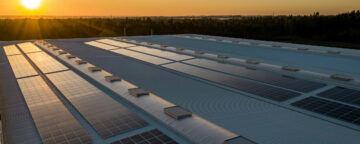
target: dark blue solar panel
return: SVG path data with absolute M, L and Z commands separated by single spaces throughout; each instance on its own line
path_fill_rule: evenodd
M 303 109 L 318 113 L 324 115 L 341 120 L 347 122 L 353 123 L 359 125 L 360 125 L 360 109 L 352 106 L 345 105 L 340 103 L 334 102 L 319 98 L 313 97 L 310 97 L 303 99 L 296 102 L 292 103 L 292 105 Z
M 326 91 L 322 92 L 318 94 L 317 95 L 322 97 L 331 99 L 347 103 L 351 104 L 358 105 L 360 106 L 360 91 L 346 88 L 340 87 L 336 87 L 331 89 L 330 89 Z
M 144 132 L 143 133 L 128 137 L 115 142 L 110 143 L 112 144 L 176 144 L 178 143 L 160 131 L 156 129 L 150 131 Z
M 316 89 L 326 86 L 326 84 L 305 80 L 290 77 L 282 76 L 282 75 L 264 71 L 258 70 L 249 69 L 244 67 L 227 64 L 220 63 L 213 61 L 202 59 L 192 59 L 194 60 L 189 60 L 184 62 L 186 63 L 206 68 L 231 74 L 236 75 L 254 80 L 262 82 L 281 87 L 301 92 L 309 92 Z
M 181 72 L 204 79 L 225 85 L 234 88 L 238 89 L 245 92 L 249 93 L 280 102 L 301 95 L 298 93 L 294 92 L 275 87 L 258 83 L 248 80 L 241 79 L 236 77 L 204 69 L 184 64 L 178 63 L 174 63 L 172 64 L 165 65 L 163 66 L 180 72 Z

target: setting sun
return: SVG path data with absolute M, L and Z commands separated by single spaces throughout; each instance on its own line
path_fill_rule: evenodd
M 21 4 L 28 9 L 33 10 L 39 8 L 41 3 L 41 0 L 21 0 Z

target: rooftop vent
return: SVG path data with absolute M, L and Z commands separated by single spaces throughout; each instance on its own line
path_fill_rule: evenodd
M 239 43 L 239 41 L 232 41 L 232 43 L 235 43 L 233 44 L 238 43 Z
M 83 60 L 76 60 L 76 63 L 79 65 L 86 64 L 87 62 Z
M 330 78 L 337 80 L 346 81 L 350 81 L 354 79 L 350 76 L 348 76 L 337 74 L 333 75 L 331 75 Z
M 176 48 L 177 51 L 182 51 L 186 49 L 183 48 Z
M 261 62 L 260 61 L 252 60 L 246 60 L 246 63 L 251 64 L 260 64 Z
M 59 48 L 55 47 L 51 48 L 53 49 L 53 51 L 61 50 Z
M 202 51 L 195 51 L 194 53 L 199 55 L 204 54 L 206 53 Z
M 235 137 L 224 141 L 224 144 L 256 144 L 256 143 L 244 137 L 240 136 L 236 137 Z
M 97 72 L 103 70 L 101 68 L 97 67 L 88 67 L 88 71 L 93 72 Z
M 153 45 L 153 43 L 148 42 L 147 44 L 149 45 Z
M 53 45 L 49 43 L 49 44 L 46 45 L 49 47 L 51 47 Z
M 77 58 L 76 57 L 70 54 L 71 55 L 67 55 L 65 56 L 69 59 Z
M 217 58 L 224 59 L 228 59 L 229 57 L 230 56 L 222 55 L 218 55 Z
M 114 75 L 110 76 L 106 76 L 104 77 L 106 81 L 110 82 L 110 83 L 118 81 L 119 81 L 123 80 L 119 77 Z
M 300 68 L 293 67 L 287 66 L 283 66 L 282 69 L 284 70 L 296 72 L 296 71 L 300 71 Z
M 250 45 L 253 45 L 256 46 L 260 44 L 256 43 L 250 43 Z
M 141 43 L 141 41 L 136 41 L 136 43 Z
M 164 48 L 169 47 L 166 45 L 162 45 L 159 47 Z
M 329 54 L 340 54 L 342 52 L 338 51 L 335 51 L 331 50 L 326 52 Z
M 310 49 L 307 48 L 297 48 L 297 50 L 306 51 Z
M 62 51 L 57 52 L 59 53 L 59 55 L 66 54 L 67 54 L 67 52 L 62 50 Z
M 272 47 L 277 48 L 281 48 L 283 46 L 279 45 L 272 45 Z
M 192 112 L 189 111 L 179 106 L 172 106 L 174 107 L 170 107 L 164 108 L 165 115 L 166 114 L 175 119 L 180 120 L 184 118 L 190 117 L 192 116 Z
M 136 97 L 144 96 L 145 95 L 149 95 L 150 93 L 150 92 L 142 88 L 130 88 L 132 89 L 128 89 L 129 94 Z

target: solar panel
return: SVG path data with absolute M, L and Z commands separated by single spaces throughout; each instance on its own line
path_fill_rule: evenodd
M 60 71 L 67 70 L 68 68 L 50 56 L 44 52 L 40 52 L 36 53 L 30 53 L 26 55 L 37 65 L 37 67 L 44 73 L 48 73 Z
M 123 55 L 133 58 L 150 63 L 157 65 L 159 65 L 167 63 L 172 62 L 172 61 L 160 58 L 153 56 L 148 55 L 136 52 L 124 49 L 115 49 L 117 50 L 112 50 L 113 52 Z
M 171 52 L 161 50 L 157 49 L 151 48 L 140 46 L 136 47 L 134 47 L 128 48 L 128 49 L 149 54 L 164 58 L 166 58 L 172 60 L 178 61 L 188 59 L 193 58 L 193 57 L 185 55 L 183 55 Z
M 178 143 L 160 131 L 156 129 L 153 130 L 147 131 L 139 134 L 122 139 L 111 143 L 112 144 L 176 144 Z
M 262 84 L 247 80 L 242 79 L 232 76 L 212 71 L 211 71 L 196 67 L 180 63 L 172 63 L 174 64 L 168 64 L 163 66 L 170 69 L 171 69 L 188 74 L 194 76 L 211 81 L 225 85 L 239 90 L 266 98 L 280 102 L 301 95 L 298 93 L 282 89 L 267 85 Z
M 309 92 L 316 89 L 326 86 L 326 85 L 321 83 L 310 81 L 294 78 L 283 76 L 282 75 L 264 71 L 258 70 L 249 69 L 244 67 L 227 64 L 220 63 L 213 61 L 202 59 L 194 59 L 192 60 L 188 60 L 183 62 L 186 63 L 202 67 L 231 74 L 236 75 L 254 80 L 262 82 L 281 87 L 301 92 Z
M 5 52 L 7 56 L 14 55 L 16 55 L 21 54 L 21 53 L 15 45 L 11 45 L 9 46 L 5 46 L 3 47 Z
M 331 99 L 343 102 L 360 106 L 360 91 L 358 90 L 350 89 L 342 87 L 336 87 L 325 91 L 318 94 L 317 95 L 322 97 Z
M 23 55 L 15 55 L 11 56 L 8 56 L 8 59 L 12 69 L 14 73 L 16 78 L 26 77 L 35 75 L 39 75 L 38 74 L 32 66 Z
M 360 125 L 360 109 L 350 106 L 339 103 L 326 100 L 319 98 L 313 97 L 309 97 L 293 103 L 292 104 L 292 105 L 300 108 L 314 112 L 331 117 L 337 119 L 347 122 L 352 123 L 359 125 Z
M 46 75 L 50 80 L 60 91 L 82 115 L 94 128 L 103 138 L 107 138 L 125 132 L 140 128 L 148 125 L 146 122 L 121 104 L 114 100 L 94 86 L 87 81 L 82 78 L 78 75 L 71 71 L 60 72 Z
M 18 80 L 19 85 L 37 129 L 44 144 L 67 143 L 69 144 L 74 143 L 81 143 L 86 144 L 92 142 L 90 137 L 78 122 L 72 115 L 39 75 L 35 77 L 31 77 Z
M 102 40 L 98 40 L 96 41 L 100 42 L 116 46 L 124 48 L 129 47 L 135 46 L 137 45 L 121 42 L 109 39 L 100 39 Z
M 42 50 L 38 48 L 38 47 L 33 44 L 29 42 L 25 43 L 18 44 L 18 45 L 24 53 L 41 52 Z
M 90 41 L 92 42 L 85 42 L 85 44 L 90 45 L 101 49 L 108 50 L 117 49 L 120 47 L 117 47 L 101 43 L 94 41 Z

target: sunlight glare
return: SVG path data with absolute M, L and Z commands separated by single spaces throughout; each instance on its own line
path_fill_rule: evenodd
M 39 8 L 41 3 L 41 0 L 21 0 L 21 4 L 28 9 L 33 10 Z

